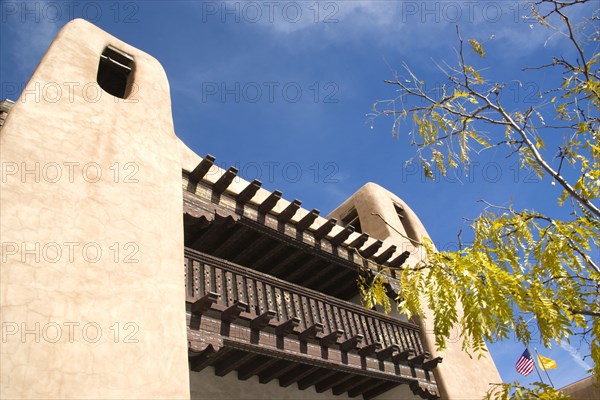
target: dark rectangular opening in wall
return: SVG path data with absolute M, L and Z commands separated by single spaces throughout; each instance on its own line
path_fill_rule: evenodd
M 400 221 L 408 237 L 412 240 L 413 244 L 417 244 L 419 241 L 419 237 L 414 227 L 411 223 L 405 216 L 405 211 L 403 207 L 395 203 L 394 202 L 394 207 Z
M 107 46 L 100 57 L 97 76 L 97 82 L 103 90 L 116 97 L 125 98 L 129 94 L 132 78 L 132 72 L 134 64 L 133 57 L 111 46 Z
M 362 230 L 360 220 L 357 213 L 356 209 L 353 208 L 347 215 L 342 218 L 341 222 L 344 227 L 346 227 L 350 225 L 354 227 L 355 231 L 355 232 L 362 233 Z
M 403 216 L 404 211 L 403 207 L 395 203 L 394 202 L 394 207 L 396 212 L 398 216 L 401 221 L 404 219 L 404 214 Z

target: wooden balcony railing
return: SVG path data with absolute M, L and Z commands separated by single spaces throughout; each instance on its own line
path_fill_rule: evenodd
M 248 269 L 190 250 L 186 250 L 186 289 L 189 300 L 195 301 L 211 293 L 219 295 L 212 308 L 223 311 L 241 303 L 241 314 L 248 319 L 252 320 L 271 311 L 275 313 L 270 317 L 270 325 L 277 326 L 284 323 L 294 325 L 294 331 L 301 333 L 311 328 L 322 336 L 337 332 L 338 336 L 333 344 L 343 343 L 353 338 L 362 337 L 362 347 L 378 343 L 377 347 L 386 348 L 395 344 L 401 349 L 412 349 L 418 354 L 423 352 L 418 327 L 375 312 L 354 304 L 288 283 L 253 270 Z M 332 276 L 326 279 L 336 279 Z
M 238 376 L 247 376 L 248 368 L 259 376 L 262 383 L 279 377 L 280 382 L 294 382 L 293 376 L 283 380 L 277 374 L 294 367 L 291 363 L 284 368 L 280 365 L 270 369 L 275 375 L 266 377 L 250 367 L 249 356 L 259 354 L 263 365 L 266 358 L 279 358 L 301 365 L 314 365 L 313 377 L 320 378 L 320 371 L 332 371 L 341 374 L 354 374 L 387 389 L 390 384 L 410 384 L 412 390 L 426 398 L 435 398 L 438 391 L 431 371 L 441 361 L 440 357 L 430 360 L 421 343 L 418 327 L 349 302 L 344 301 L 190 249 L 185 249 L 185 264 L 188 317 L 188 337 L 190 345 L 190 363 L 192 370 L 199 370 L 209 365 L 216 366 L 217 375 L 238 369 Z M 217 362 L 220 351 L 228 349 L 235 352 Z

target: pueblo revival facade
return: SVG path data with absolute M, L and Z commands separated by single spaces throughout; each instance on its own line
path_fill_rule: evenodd
M 420 253 L 413 245 L 428 233 L 412 210 L 399 198 L 378 185 L 368 183 L 325 218 L 317 210 L 302 209 L 300 200 L 286 201 L 280 192 L 261 189 L 261 182 L 238 179 L 236 168 L 219 169 L 211 155 L 198 156 L 177 138 L 173 128 L 168 80 L 158 61 L 82 20 L 73 20 L 61 30 L 33 74 L 18 101 L 2 103 L 0 139 L 2 174 L 0 197 L 2 252 L 0 299 L 2 328 L 0 390 L 4 398 L 285 399 L 365 398 L 398 399 L 481 399 L 491 383 L 501 381 L 491 358 L 475 360 L 460 351 L 461 343 L 452 343 L 443 354 L 436 353 L 433 338 L 424 322 L 362 308 L 356 282 L 359 271 L 376 271 L 379 265 L 396 266 L 417 261 Z M 31 93 L 50 82 L 93 83 L 101 95 L 93 103 L 82 97 L 34 98 Z M 387 289 L 392 297 L 401 290 L 394 274 Z

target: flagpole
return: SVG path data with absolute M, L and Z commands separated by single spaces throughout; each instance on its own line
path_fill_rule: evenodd
M 541 375 L 538 370 L 536 360 L 534 360 L 534 367 L 539 377 L 541 382 L 544 383 L 543 379 Z M 529 349 L 527 345 L 526 347 L 527 351 L 531 354 L 530 350 Z M 537 351 L 536 352 L 537 354 Z
M 545 367 L 542 363 L 542 368 L 546 374 L 550 382 L 552 387 L 554 388 L 553 382 L 552 381 Z M 538 352 L 537 349 L 538 348 L 534 348 L 537 357 L 537 361 L 539 361 L 540 357 Z

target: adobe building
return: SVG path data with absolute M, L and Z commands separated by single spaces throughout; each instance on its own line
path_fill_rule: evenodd
M 248 182 L 238 178 L 236 168 L 219 169 L 210 155 L 199 157 L 176 137 L 173 126 L 168 80 L 159 61 L 82 20 L 73 20 L 62 29 L 39 64 L 18 101 L 3 103 L 0 136 L 2 175 L 0 195 L 2 258 L 0 272 L 2 340 L 0 354 L 0 393 L 3 398 L 83 399 L 87 398 L 200 399 L 343 399 L 356 397 L 386 399 L 481 399 L 491 384 L 501 381 L 492 359 L 473 360 L 460 351 L 461 343 L 451 343 L 443 354 L 436 353 L 432 335 L 425 322 L 362 308 L 356 282 L 360 267 L 376 271 L 379 265 L 396 267 L 419 260 L 418 241 L 428 234 L 414 212 L 398 197 L 376 184 L 367 184 L 324 219 L 317 210 L 302 209 L 300 200 L 286 201 L 280 192 L 264 190 L 259 181 Z M 72 85 L 74 96 L 39 95 L 39 87 Z M 387 290 L 393 298 L 401 289 L 393 273 Z

